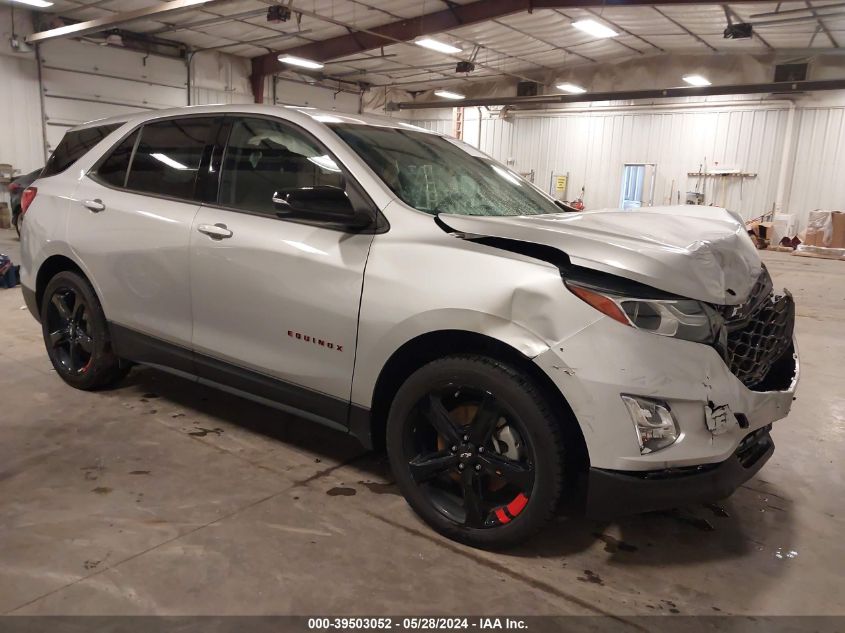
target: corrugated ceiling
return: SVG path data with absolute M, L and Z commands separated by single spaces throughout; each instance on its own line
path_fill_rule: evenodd
M 634 6 L 587 9 L 541 9 L 442 32 L 436 38 L 462 47 L 461 59 L 474 59 L 478 69 L 466 77 L 454 74 L 455 59 L 408 43 L 386 43 L 383 49 L 355 54 L 326 64 L 325 75 L 378 85 L 400 85 L 411 90 L 497 78 L 526 78 L 528 74 L 558 70 L 576 64 L 591 62 L 616 62 L 634 57 L 668 53 L 752 53 L 833 49 L 845 44 L 845 16 L 757 27 L 753 39 L 737 40 L 723 39 L 727 10 L 735 21 L 748 20 L 752 14 L 807 7 L 804 1 L 774 3 Z M 233 0 L 215 3 L 207 7 L 130 23 L 121 28 L 184 43 L 195 49 L 213 48 L 239 56 L 253 57 L 327 39 L 448 8 L 443 0 L 296 0 L 292 7 L 306 13 L 285 23 L 270 24 L 266 18 L 267 0 Z M 153 6 L 152 0 L 57 0 L 48 11 L 75 20 L 88 20 Z M 591 18 L 603 21 L 620 33 L 612 39 L 596 39 L 570 26 L 573 20 Z M 811 5 L 822 10 L 837 0 L 813 1 Z M 828 9 L 829 13 L 845 13 L 845 9 Z

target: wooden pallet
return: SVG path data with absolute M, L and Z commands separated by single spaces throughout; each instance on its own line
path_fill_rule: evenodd
M 796 256 L 824 259 L 832 260 L 845 261 L 845 255 L 838 255 L 807 252 L 802 252 L 795 250 L 792 254 Z

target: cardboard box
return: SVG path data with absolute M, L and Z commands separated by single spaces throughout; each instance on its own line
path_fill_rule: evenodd
M 812 228 L 808 228 L 806 231 L 805 239 L 803 243 L 808 246 L 820 246 L 821 244 L 823 232 L 817 229 Z
M 746 224 L 746 228 L 751 235 L 758 248 L 763 249 L 767 247 L 770 242 L 774 224 L 773 222 L 764 222 L 754 221 Z
M 832 248 L 845 248 L 845 212 L 836 211 L 831 213 L 832 225 L 832 234 L 830 246 Z

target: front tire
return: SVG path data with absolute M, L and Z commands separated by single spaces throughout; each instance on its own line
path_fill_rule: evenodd
M 69 271 L 57 273 L 48 283 L 43 296 L 41 308 L 42 331 L 49 358 L 59 376 L 69 385 L 82 390 L 92 390 L 109 386 L 122 379 L 129 372 L 129 364 L 117 357 L 112 351 L 107 321 L 99 301 L 89 282 L 79 274 Z
M 560 424 L 540 390 L 527 375 L 504 363 L 483 356 L 463 355 L 448 357 L 431 362 L 413 373 L 399 389 L 389 411 L 386 442 L 388 454 L 396 482 L 412 508 L 426 523 L 448 538 L 480 548 L 498 549 L 519 544 L 539 530 L 552 518 L 562 494 L 564 450 Z

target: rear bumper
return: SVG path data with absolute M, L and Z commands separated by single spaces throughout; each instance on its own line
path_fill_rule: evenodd
M 38 309 L 35 291 L 30 289 L 24 285 L 21 285 L 22 292 L 25 304 L 35 319 L 40 321 L 40 317 Z
M 591 468 L 589 473 L 586 503 L 586 516 L 596 519 L 608 519 L 626 515 L 714 501 L 725 498 L 757 473 L 774 452 L 774 444 L 769 433 L 770 425 L 751 433 L 744 438 L 735 452 L 725 461 L 713 464 L 648 471 L 620 471 Z

